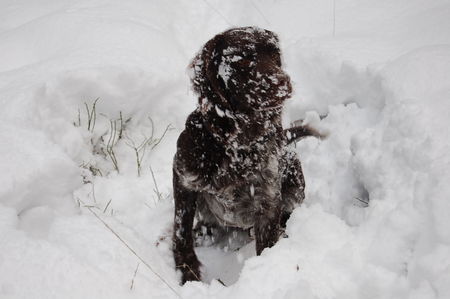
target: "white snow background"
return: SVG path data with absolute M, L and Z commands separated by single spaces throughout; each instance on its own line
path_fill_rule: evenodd
M 276 298 L 329 299 L 409 298 L 419 299 L 450 299 L 450 0 L 236 0 L 232 1 L 94 0 L 86 1 L 58 0 L 0 0 L 0 298 Z M 308 138 L 296 144 L 306 179 L 306 201 L 294 211 L 287 225 L 288 236 L 256 258 L 252 243 L 236 252 L 210 247 L 198 248 L 205 280 L 179 287 L 170 246 L 173 211 L 171 164 L 176 140 L 188 115 L 197 105 L 185 70 L 190 60 L 208 39 L 232 26 L 255 25 L 275 31 L 281 38 L 285 66 L 294 84 L 295 94 L 285 105 L 285 125 L 300 119 L 330 133 L 326 141 Z M 104 225 L 104 222 L 158 274 L 159 278 Z M 139 176 L 136 157 L 142 160 Z

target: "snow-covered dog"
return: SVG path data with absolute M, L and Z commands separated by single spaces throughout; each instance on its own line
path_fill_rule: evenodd
M 198 108 L 188 116 L 184 130 L 179 137 L 173 167 L 173 178 L 175 205 L 173 248 L 176 267 L 182 271 L 182 283 L 191 280 L 200 280 L 200 264 L 194 251 L 193 221 L 196 216 L 199 224 L 209 227 L 219 228 L 218 232 L 226 232 L 225 228 L 248 230 L 253 227 L 256 243 L 256 254 L 260 254 L 264 248 L 274 245 L 291 212 L 304 198 L 304 180 L 300 162 L 293 153 L 286 149 L 287 143 L 298 138 L 317 134 L 314 130 L 302 126 L 283 130 L 281 120 L 282 104 L 290 96 L 292 90 L 289 77 L 282 69 L 278 37 L 272 32 L 254 27 L 233 28 L 216 36 L 205 44 L 190 65 L 194 90 L 199 96 Z

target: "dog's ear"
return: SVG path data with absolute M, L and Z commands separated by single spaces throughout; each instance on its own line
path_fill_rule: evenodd
M 211 89 L 218 97 L 219 103 L 222 108 L 230 108 L 229 103 L 226 97 L 225 83 L 222 77 L 219 72 L 219 66 L 221 65 L 223 57 L 223 52 L 226 46 L 226 42 L 223 34 L 218 34 L 211 40 L 206 44 L 205 49 L 205 58 L 204 58 L 206 70 L 206 75 L 209 81 Z
M 207 48 L 206 44 L 196 55 L 191 62 L 188 67 L 188 69 L 192 85 L 194 90 L 201 98 L 206 96 L 206 92 L 208 88 L 208 84 L 207 79 L 204 58 L 206 56 Z
M 223 108 L 229 108 L 229 104 L 225 95 L 225 85 L 222 78 L 219 75 L 219 66 L 222 60 L 223 51 L 225 44 L 224 36 L 222 34 L 218 34 L 213 39 L 209 40 L 195 57 L 189 66 L 191 73 L 191 81 L 193 85 L 194 91 L 200 95 L 200 101 L 204 98 L 216 102 L 213 104 L 219 104 Z

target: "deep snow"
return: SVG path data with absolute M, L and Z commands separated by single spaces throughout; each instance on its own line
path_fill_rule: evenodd
M 450 2 L 421 0 L 371 1 L 342 0 L 186 1 L 107 0 L 75 1 L 23 1 L 1 0 L 0 5 L 0 197 L 0 298 L 295 298 L 450 298 L 450 185 L 450 119 Z M 255 258 L 252 243 L 236 251 L 205 247 L 197 249 L 204 266 L 204 283 L 196 282 L 179 287 L 170 248 L 172 213 L 171 164 L 177 136 L 183 128 L 186 115 L 195 108 L 196 98 L 190 90 L 186 66 L 204 41 L 231 26 L 258 25 L 280 34 L 286 70 L 292 77 L 295 94 L 285 107 L 285 125 L 300 119 L 330 134 L 326 140 L 304 139 L 295 148 L 302 160 L 306 182 L 306 199 L 288 221 L 287 237 Z M 143 260 L 175 290 L 170 289 L 125 246 L 91 211 L 100 216 Z M 88 128 L 88 111 L 97 97 L 95 124 Z M 134 146 L 142 159 L 139 177 Z M 153 135 L 152 144 L 140 149 L 139 145 Z M 115 171 L 111 156 L 111 144 L 119 172 Z M 111 123 L 121 136 L 111 134 Z

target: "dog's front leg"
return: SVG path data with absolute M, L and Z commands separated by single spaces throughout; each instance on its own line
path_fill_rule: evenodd
M 193 230 L 193 224 L 196 208 L 198 192 L 186 189 L 185 187 L 181 185 L 179 177 L 174 171 L 173 177 L 175 208 L 174 224 L 173 243 L 173 251 L 176 267 L 182 271 L 182 285 L 187 281 L 200 281 L 201 277 L 200 272 L 200 263 L 194 251 Z
M 262 207 L 256 211 L 254 228 L 256 243 L 256 254 L 260 255 L 264 248 L 272 247 L 277 241 L 279 237 L 280 227 L 280 216 L 281 212 L 280 209 L 281 195 L 277 194 L 275 198 L 269 199 L 263 203 Z

